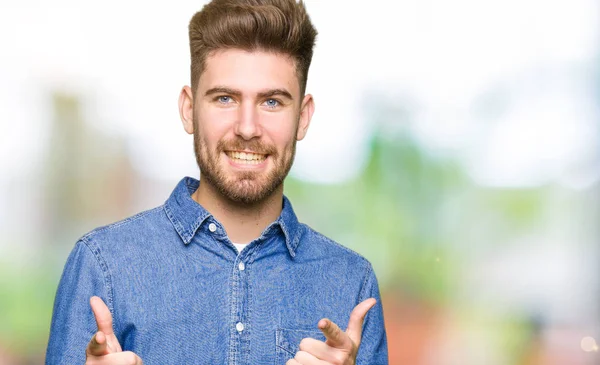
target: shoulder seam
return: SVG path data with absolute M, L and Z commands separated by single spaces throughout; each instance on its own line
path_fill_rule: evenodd
M 372 266 L 369 262 L 367 266 L 367 271 L 364 278 L 361 289 L 359 295 L 357 304 L 366 299 L 365 296 L 365 292 L 367 289 L 367 284 L 370 279 L 373 270 Z
M 113 290 L 112 279 L 108 266 L 101 253 L 99 247 L 89 240 L 92 238 L 87 235 L 78 240 L 83 243 L 88 250 L 93 254 L 96 261 L 102 270 L 105 287 L 107 295 L 107 305 L 113 317 L 116 318 L 114 311 L 114 294 Z M 113 328 L 115 327 L 114 325 L 115 321 L 113 319 Z
M 129 217 L 111 224 L 99 227 L 89 232 L 80 238 L 80 240 L 87 240 L 97 233 L 116 228 L 139 219 L 155 211 L 163 209 L 164 205 L 163 205 L 141 212 Z
M 369 266 L 370 266 L 370 262 L 363 256 L 357 252 L 345 246 L 326 236 L 316 231 L 309 226 L 303 223 L 300 224 L 305 227 L 305 229 L 321 237 L 325 240 L 342 249 L 352 254 L 360 259 Z

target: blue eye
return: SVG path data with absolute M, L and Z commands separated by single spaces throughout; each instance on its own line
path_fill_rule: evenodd
M 232 99 L 228 96 L 219 96 L 218 99 L 219 102 L 225 104 L 229 103 L 231 100 Z
M 273 99 L 268 99 L 266 102 L 267 107 L 272 108 L 278 107 L 279 103 L 277 100 Z

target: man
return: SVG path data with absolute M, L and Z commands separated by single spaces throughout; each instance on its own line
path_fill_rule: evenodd
M 183 87 L 178 103 L 185 131 L 193 135 L 196 156 L 202 179 L 183 178 L 164 205 L 114 224 L 94 230 L 80 239 L 68 259 L 56 295 L 46 364 L 142 364 L 194 364 L 387 364 L 387 345 L 377 281 L 369 261 L 299 223 L 288 200 L 283 195 L 283 182 L 293 162 L 296 141 L 305 137 L 314 109 L 313 97 L 305 89 L 316 33 L 303 4 L 290 0 L 213 0 L 192 18 L 189 27 L 191 58 L 191 87 Z

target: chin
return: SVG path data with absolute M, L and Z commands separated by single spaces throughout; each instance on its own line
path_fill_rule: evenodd
M 247 205 L 252 205 L 263 202 L 273 195 L 278 188 L 270 189 L 266 188 L 264 184 L 256 184 L 248 183 L 248 181 L 238 181 L 238 182 L 228 186 L 237 185 L 237 189 L 229 189 L 224 195 L 231 201 L 238 204 Z

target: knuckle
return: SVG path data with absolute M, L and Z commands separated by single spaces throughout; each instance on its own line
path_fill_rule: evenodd
M 112 327 L 112 319 L 99 319 L 98 322 L 99 325 L 105 327 Z

